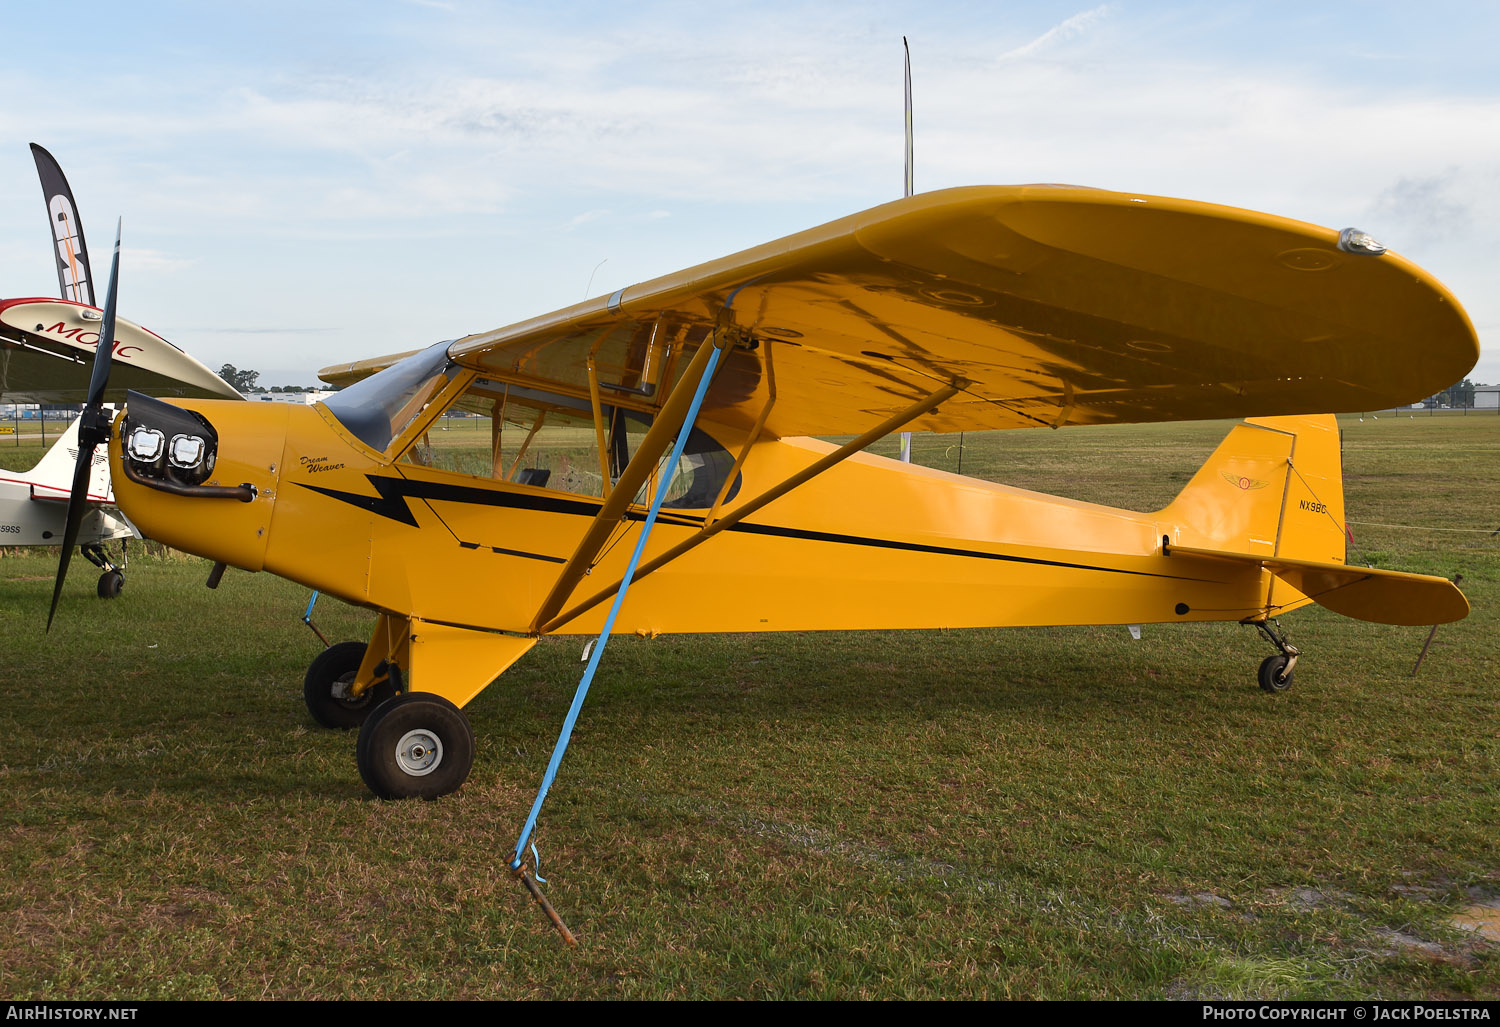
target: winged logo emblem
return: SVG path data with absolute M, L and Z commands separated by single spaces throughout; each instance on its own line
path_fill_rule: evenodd
M 1222 472 L 1222 477 L 1233 486 L 1244 491 L 1256 490 L 1266 487 L 1269 482 L 1236 475 L 1228 472 Z

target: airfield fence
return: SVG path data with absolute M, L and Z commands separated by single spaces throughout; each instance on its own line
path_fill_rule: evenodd
M 24 439 L 40 439 L 45 451 L 48 438 L 60 435 L 78 416 L 78 409 L 14 404 L 6 414 L 0 416 L 0 439 L 10 435 L 13 447 L 20 448 Z M 1358 417 L 1375 417 L 1405 414 L 1415 417 L 1500 415 L 1500 406 L 1479 406 L 1468 404 L 1458 407 L 1390 408 L 1359 412 Z M 488 424 L 488 418 L 467 412 L 449 410 L 439 420 L 442 430 L 462 430 L 466 421 L 476 433 Z
M 39 407 L 16 404 L 11 406 L 9 413 L 0 418 L 0 437 L 10 436 L 14 447 L 20 448 L 23 438 L 35 440 L 39 437 L 45 450 L 48 438 L 53 438 L 65 431 L 79 415 L 79 410 L 71 408 Z

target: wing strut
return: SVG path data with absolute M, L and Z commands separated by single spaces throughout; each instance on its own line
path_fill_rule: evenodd
M 612 631 L 614 623 L 668 490 L 658 487 L 617 594 L 579 684 L 527 820 L 518 839 L 509 868 L 518 875 L 569 944 L 577 945 L 574 938 L 526 874 L 523 856 L 540 811 L 565 752 L 577 718 Z M 605 509 L 619 497 L 625 497 L 617 504 L 621 512 L 645 480 L 645 468 L 654 467 L 658 455 L 648 451 L 655 435 L 670 434 L 673 420 L 680 426 L 667 467 L 674 467 L 680 459 L 722 351 L 719 337 L 699 347 L 687 372 L 669 397 L 638 452 L 619 480 Z M 606 516 L 602 509 L 568 566 L 586 563 L 599 548 L 591 542 Z M 680 399 L 690 392 L 683 415 L 679 418 L 667 414 L 681 409 Z M 567 592 L 553 589 L 559 605 Z
M 709 365 L 716 362 L 720 343 L 716 341 L 699 346 L 680 381 L 658 413 L 634 457 L 623 471 L 534 618 L 531 631 L 555 616 L 578 583 L 591 568 L 592 563 L 630 507 L 663 453 L 672 442 L 674 426 L 691 423 L 701 398 L 695 391 L 702 389 L 710 376 Z
M 631 581 L 637 581 L 694 548 L 714 535 L 730 527 L 819 474 L 914 419 L 926 413 L 963 389 L 969 382 L 960 380 L 931 394 L 810 465 L 720 518 L 708 523 L 694 535 L 632 572 L 627 572 L 626 577 L 543 624 L 539 630 L 544 634 L 554 630 L 621 590 Z

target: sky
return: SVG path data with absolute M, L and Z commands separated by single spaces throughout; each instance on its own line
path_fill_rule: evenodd
M 65 7 L 0 0 L 6 54 L 0 84 L 0 297 L 57 295 L 44 209 L 28 142 L 48 147 L 69 176 L 101 284 L 117 217 L 124 220 L 120 310 L 208 363 L 259 371 L 261 385 L 313 384 L 317 368 L 493 329 L 841 217 L 901 196 L 904 161 L 901 36 L 912 44 L 917 191 L 972 184 L 1071 183 L 1253 208 L 1334 228 L 1357 226 L 1439 277 L 1468 309 L 1484 350 L 1472 380 L 1500 384 L 1500 243 L 1500 4 L 1358 0 L 1275 2 L 807 2 L 513 3 L 444 0 L 71 3 Z

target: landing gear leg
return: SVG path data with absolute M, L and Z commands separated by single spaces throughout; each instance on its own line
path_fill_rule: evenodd
M 1278 693 L 1288 690 L 1293 682 L 1293 671 L 1300 654 L 1299 650 L 1287 642 L 1285 633 L 1280 630 L 1278 622 L 1263 620 L 1254 623 L 1279 652 L 1267 658 L 1261 663 L 1258 673 L 1259 686 L 1267 692 Z
M 98 542 L 79 546 L 80 553 L 104 572 L 99 579 L 96 592 L 100 598 L 113 598 L 119 595 L 124 586 L 124 565 L 117 565 L 112 562 L 103 547 Z

